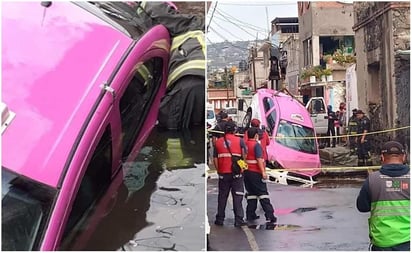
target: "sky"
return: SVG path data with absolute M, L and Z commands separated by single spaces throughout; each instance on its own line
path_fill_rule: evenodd
M 206 17 L 207 37 L 207 44 L 221 42 L 226 40 L 233 41 L 262 39 L 267 38 L 267 36 L 270 31 L 270 22 L 277 17 L 298 17 L 297 1 L 247 1 L 243 0 L 233 1 L 225 0 L 212 3 Z M 215 7 L 217 2 L 216 10 Z

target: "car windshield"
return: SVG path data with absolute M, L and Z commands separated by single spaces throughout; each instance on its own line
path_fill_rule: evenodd
M 40 239 L 45 230 L 47 218 L 50 212 L 52 204 L 57 192 L 55 189 L 35 182 L 12 173 L 3 167 L 2 170 L 2 251 L 18 251 L 35 250 L 39 248 Z
M 207 119 L 213 119 L 214 117 L 214 112 L 211 110 L 207 110 Z
M 276 142 L 282 145 L 293 149 L 302 152 L 313 154 L 317 154 L 317 148 L 315 140 L 313 137 L 315 136 L 313 129 L 297 124 L 284 120 L 280 120 L 278 129 L 276 137 L 280 137 L 281 138 L 276 138 Z M 311 137 L 313 138 L 306 138 Z

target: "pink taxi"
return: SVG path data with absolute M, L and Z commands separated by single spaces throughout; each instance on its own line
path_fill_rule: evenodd
M 282 92 L 269 89 L 259 89 L 253 97 L 242 124 L 245 126 L 250 124 L 251 119 L 256 118 L 260 120 L 262 126 L 268 130 L 270 137 L 270 144 L 267 148 L 268 156 L 268 160 L 272 167 L 285 169 L 294 173 L 311 178 L 319 173 L 321 164 L 319 154 L 317 140 L 314 138 L 315 134 L 314 127 L 310 115 L 304 105 L 294 98 Z
M 126 8 L 120 10 L 111 4 L 87 2 L 2 2 L 2 9 L 2 168 L 2 250 L 56 250 L 76 233 L 82 230 L 81 221 L 93 204 L 107 189 L 122 170 L 122 164 L 134 160 L 156 122 L 160 100 L 165 93 L 170 42 L 168 31 L 161 25 L 148 28 L 133 25 Z

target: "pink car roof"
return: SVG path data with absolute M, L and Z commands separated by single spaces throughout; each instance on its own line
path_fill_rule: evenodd
M 266 92 L 266 95 L 273 96 L 273 94 L 277 94 L 276 96 L 276 100 L 280 108 L 281 108 L 280 113 L 280 119 L 282 119 L 295 123 L 311 128 L 313 128 L 313 124 L 310 115 L 304 105 L 295 99 L 288 95 L 284 93 L 273 90 L 268 89 L 264 89 L 260 91 L 263 96 Z
M 60 177 L 70 151 L 81 127 L 101 91 L 100 85 L 108 80 L 115 67 L 132 42 L 131 38 L 114 28 L 104 21 L 85 10 L 69 2 L 53 2 L 49 8 L 42 7 L 40 2 L 2 2 L 2 100 L 16 116 L 2 135 L 2 166 L 22 175 L 55 187 Z

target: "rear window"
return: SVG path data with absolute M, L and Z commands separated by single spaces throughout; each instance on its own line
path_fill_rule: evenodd
M 34 250 L 38 249 L 40 243 L 40 239 L 45 231 L 47 219 L 51 211 L 53 201 L 57 193 L 56 189 L 37 183 L 26 178 L 23 178 L 2 167 L 2 251 L 21 251 Z

